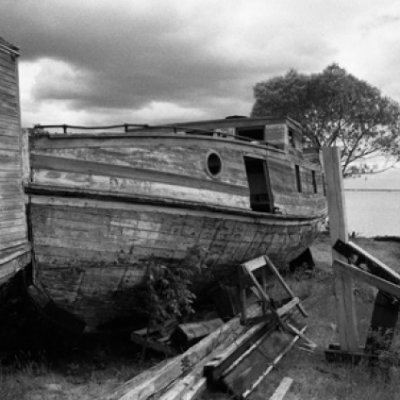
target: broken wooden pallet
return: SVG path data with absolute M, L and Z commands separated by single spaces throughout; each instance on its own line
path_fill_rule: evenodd
M 285 355 L 299 338 L 305 339 L 308 344 L 315 345 L 304 335 L 305 327 L 299 329 L 294 322 L 287 321 L 290 312 L 296 306 L 305 317 L 307 314 L 299 301 L 270 260 L 265 255 L 239 265 L 240 289 L 240 294 L 242 305 L 242 319 L 243 323 L 250 322 L 246 313 L 248 280 L 263 303 L 264 326 L 262 322 L 253 327 L 235 343 L 225 349 L 223 353 L 218 355 L 209 363 L 205 367 L 205 373 L 209 380 L 214 384 L 220 383 L 238 398 L 245 399 L 250 395 L 281 358 Z M 275 303 L 266 291 L 267 285 L 266 268 L 269 268 L 290 296 L 290 300 L 279 309 L 275 309 Z M 254 273 L 261 272 L 261 283 Z
M 179 380 L 184 379 L 199 362 L 204 359 L 217 349 L 221 350 L 220 346 L 229 346 L 238 337 L 246 331 L 247 327 L 241 325 L 240 318 L 235 317 L 206 337 L 182 354 L 172 358 L 149 370 L 142 373 L 123 384 L 114 392 L 107 397 L 107 400 L 144 400 L 166 391 L 167 388 L 175 384 L 179 383 Z M 251 305 L 247 311 L 248 315 L 255 316 L 260 314 L 260 309 L 259 305 Z M 200 378 L 203 378 L 201 369 Z
M 233 358 L 228 356 L 240 354 L 239 358 L 244 359 L 243 354 L 243 350 L 250 345 L 250 350 L 245 350 L 249 353 L 257 347 L 259 341 L 253 342 L 254 338 L 261 334 L 264 339 L 276 329 L 276 323 L 271 325 L 271 321 L 265 321 L 247 330 L 244 326 L 240 335 L 236 336 L 235 340 L 227 346 L 227 343 L 223 343 L 201 360 L 185 375 L 173 382 L 164 393 L 158 396 L 159 400 L 192 400 L 205 389 L 207 384 L 214 383 L 219 379 L 211 381 L 211 377 L 218 373 L 225 364 L 221 365 L 219 361 L 233 360 L 230 366 L 239 364 L 238 358 Z M 278 309 L 278 313 L 283 313 L 285 310 Z M 210 368 L 212 366 L 217 368 Z
M 237 365 L 249 354 L 261 344 L 279 325 L 278 321 L 272 314 L 269 319 L 263 318 L 260 322 L 250 327 L 239 337 L 221 352 L 215 352 L 214 357 L 205 365 L 204 374 L 213 386 L 217 386 L 222 376 L 226 373 L 227 369 Z M 277 315 L 283 317 L 291 310 L 285 305 L 277 310 Z M 292 307 L 293 308 L 295 304 L 293 302 Z
M 244 263 L 239 266 L 239 285 L 243 323 L 247 322 L 246 310 L 247 306 L 247 296 L 246 292 L 248 287 L 254 287 L 263 305 L 263 310 L 265 314 L 268 310 L 273 312 L 274 308 L 274 302 L 268 294 L 267 291 L 267 283 L 266 272 L 268 268 L 278 280 L 290 297 L 303 316 L 307 317 L 307 314 L 304 308 L 301 304 L 299 300 L 287 284 L 278 270 L 273 264 L 266 254 Z M 255 275 L 256 271 L 261 273 L 261 281 L 260 283 Z M 249 281 L 250 279 L 250 284 L 245 284 Z
M 276 331 L 269 335 L 250 353 L 238 364 L 233 367 L 228 369 L 222 378 L 228 390 L 238 398 L 245 399 L 253 392 L 278 363 L 289 351 L 300 338 L 300 335 L 295 335 L 294 337 L 287 333 Z M 299 330 L 304 335 L 306 325 Z
M 338 239 L 333 248 L 339 253 L 348 258 L 351 264 L 345 263 L 339 260 L 334 260 L 333 267 L 336 275 L 336 279 L 340 279 L 344 281 L 352 279 L 360 280 L 377 288 L 378 292 L 376 296 L 373 312 L 365 346 L 363 350 L 365 354 L 370 357 L 370 361 L 374 362 L 381 352 L 387 353 L 390 349 L 394 334 L 398 318 L 400 307 L 400 275 L 389 267 L 352 242 L 344 242 Z M 342 342 L 340 347 L 335 344 L 331 345 L 326 351 L 327 360 L 348 360 L 352 362 L 356 362 L 363 358 L 359 354 L 358 336 L 353 338 L 357 342 L 357 347 L 345 347 Z M 338 324 L 339 332 L 357 332 L 357 323 L 355 318 L 348 318 L 347 312 L 355 316 L 355 311 L 353 303 L 349 302 L 351 309 L 348 307 L 340 310 L 343 315 Z M 353 325 L 350 330 L 348 324 Z M 345 323 L 342 321 L 349 321 Z

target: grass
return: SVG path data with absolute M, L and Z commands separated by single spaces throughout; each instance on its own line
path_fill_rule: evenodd
M 140 353 L 138 348 L 137 357 L 133 354 L 130 362 L 121 360 L 114 356 L 106 355 L 102 356 L 104 365 L 97 364 L 91 360 L 83 360 L 69 361 L 65 359 L 60 359 L 58 364 L 63 364 L 62 368 L 56 364 L 52 363 L 45 357 L 39 361 L 16 361 L 12 366 L 0 368 L 0 400 L 86 400 L 104 397 L 128 379 L 159 361 L 152 358 L 140 366 L 137 361 Z
M 337 342 L 337 331 L 333 276 L 330 268 L 331 262 L 329 238 L 322 236 L 315 244 L 312 250 L 318 268 L 313 272 L 300 270 L 291 275 L 287 275 L 286 279 L 295 294 L 304 299 L 303 304 L 310 315 L 306 320 L 299 316 L 295 319 L 308 325 L 307 335 L 320 346 L 316 353 L 309 353 L 296 347 L 279 363 L 277 367 L 260 385 L 250 397 L 251 400 L 268 400 L 285 375 L 295 380 L 285 400 L 391 400 L 400 398 L 400 369 L 381 364 L 376 367 L 371 367 L 365 364 L 361 364 L 354 366 L 348 364 L 328 363 L 325 359 L 323 351 L 329 344 Z M 364 343 L 369 325 L 375 297 L 376 290 L 368 285 L 356 283 L 355 296 L 360 340 L 360 344 Z M 360 239 L 359 244 L 393 268 L 397 266 L 400 271 L 399 259 L 400 243 L 380 243 L 365 239 Z M 219 393 L 206 393 L 202 399 L 223 400 L 231 399 L 231 395 Z M 392 346 L 392 350 L 400 354 L 400 332 L 396 332 Z M 274 298 L 284 297 L 284 293 L 278 285 L 273 286 L 271 293 Z
M 43 345 L 43 350 L 33 352 L 19 351 L 2 359 L 0 365 L 0 400 L 86 400 L 103 398 L 133 376 L 159 362 L 159 358 L 149 358 L 143 363 L 139 363 L 141 349 L 130 342 L 128 338 L 116 337 L 92 337 L 82 339 L 81 342 L 64 343 L 59 339 L 57 349 Z
M 290 286 L 297 295 L 304 299 L 303 303 L 310 315 L 308 319 L 296 318 L 308 324 L 307 335 L 319 345 L 320 353 L 312 354 L 295 347 L 251 396 L 250 400 L 266 400 L 279 384 L 281 379 L 286 376 L 293 378 L 294 382 L 285 400 L 310 400 L 314 399 L 333 400 L 392 400 L 400 397 L 400 369 L 395 367 L 386 368 L 373 368 L 363 364 L 356 366 L 328 363 L 321 352 L 330 344 L 337 341 L 337 330 L 333 279 L 330 269 L 330 250 L 328 238 L 323 237 L 314 244 L 313 254 L 318 266 L 314 272 L 300 271 L 287 277 Z M 3 365 L 0 362 L 0 400 L 88 400 L 102 398 L 134 375 L 158 362 L 157 358 L 147 360 L 145 364 L 139 364 L 140 348 L 135 348 L 129 341 L 118 338 L 101 338 L 97 340 L 92 339 L 76 343 L 72 341 L 65 345 L 58 339 L 52 341 L 56 350 L 47 348 L 42 352 L 37 350 L 33 355 L 26 351 L 17 353 Z M 370 286 L 357 284 L 355 293 L 360 336 L 360 343 L 364 342 L 371 315 L 375 292 Z M 395 268 L 400 258 L 400 243 L 386 243 L 361 240 L 360 245 L 370 251 L 389 265 Z M 222 393 L 206 393 L 202 399 L 222 400 L 233 399 L 229 395 Z M 276 284 L 272 292 L 274 297 L 285 297 L 284 291 Z M 397 331 L 394 339 L 393 350 L 400 352 L 400 336 Z M 32 330 L 32 324 L 27 329 Z

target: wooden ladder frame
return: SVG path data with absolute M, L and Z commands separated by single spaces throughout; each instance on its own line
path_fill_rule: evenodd
M 246 289 L 247 287 L 246 282 L 249 277 L 252 284 L 255 288 L 263 304 L 263 314 L 265 315 L 268 309 L 274 310 L 271 297 L 267 294 L 267 282 L 266 273 L 268 268 L 278 280 L 285 290 L 290 295 L 291 299 L 285 306 L 281 307 L 278 316 L 279 318 L 295 306 L 296 306 L 304 317 L 309 316 L 301 304 L 299 299 L 293 292 L 287 284 L 278 270 L 271 261 L 267 255 L 261 256 L 239 265 L 239 283 L 242 323 L 246 324 L 248 320 L 246 315 L 247 301 Z M 254 274 L 255 270 L 261 270 L 261 283 L 259 282 Z

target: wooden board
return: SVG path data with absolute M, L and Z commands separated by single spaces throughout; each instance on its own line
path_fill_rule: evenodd
M 226 346 L 233 342 L 246 328 L 241 326 L 239 318 L 235 318 L 230 321 L 182 354 L 168 361 L 158 368 L 153 368 L 153 370 L 148 372 L 146 371 L 129 381 L 123 385 L 111 395 L 107 397 L 107 400 L 143 400 L 149 398 L 151 395 L 158 394 L 175 380 L 191 370 L 194 366 L 199 364 L 203 360 L 204 363 L 208 361 L 206 357 L 211 354 L 220 346 Z M 247 312 L 253 316 L 259 314 L 259 306 L 254 306 Z
M 224 383 L 230 392 L 237 394 L 244 393 L 261 374 L 273 361 L 288 344 L 293 336 L 275 331 L 270 335 L 245 359 L 238 365 L 236 369 L 232 370 L 228 375 L 224 377 Z
M 324 167 L 327 184 L 327 192 L 329 216 L 329 224 L 332 249 L 338 239 L 344 242 L 348 242 L 348 237 L 346 211 L 339 149 L 337 147 L 323 148 Z M 338 326 L 340 347 L 345 351 L 355 352 L 359 348 L 355 306 L 354 299 L 354 285 L 352 279 L 348 277 L 344 279 L 343 275 L 338 272 L 334 269 L 335 283 L 335 294 Z M 342 255 L 333 249 L 332 254 L 332 259 L 342 259 Z
M 18 82 L 18 66 L 15 51 L 8 45 L 0 47 L 0 101 L 1 105 L 0 112 L 0 285 L 9 279 L 29 262 L 30 258 L 24 253 L 20 255 L 20 246 L 26 247 L 28 243 L 23 190 L 22 191 L 21 172 L 20 131 L 19 97 Z M 0 37 L 0 43 L 4 42 Z
M 269 400 L 283 400 L 290 388 L 293 382 L 293 379 L 288 377 L 284 377 L 277 388 L 272 395 Z
M 41 281 L 47 293 L 58 305 L 86 321 L 89 325 L 96 326 L 118 316 L 124 316 L 132 306 L 123 292 L 136 288 L 143 278 L 148 263 L 155 259 L 172 266 L 176 263 L 196 265 L 212 271 L 214 276 L 221 277 L 235 273 L 234 265 L 267 251 L 278 265 L 285 263 L 289 257 L 295 257 L 313 238 L 317 231 L 318 221 L 296 226 L 298 238 L 288 243 L 286 238 L 289 227 L 284 219 L 281 223 L 267 224 L 261 218 L 258 224 L 251 218 L 246 219 L 225 214 L 203 213 L 197 210 L 177 209 L 136 204 L 123 204 L 90 200 L 33 197 L 31 207 L 32 234 L 35 253 L 35 278 Z

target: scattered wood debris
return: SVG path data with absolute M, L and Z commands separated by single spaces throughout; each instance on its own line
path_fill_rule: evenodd
M 162 328 L 155 328 L 155 327 L 151 329 L 145 328 L 133 331 L 130 336 L 131 341 L 141 346 L 146 349 L 151 349 L 158 352 L 162 353 L 167 356 L 174 356 L 178 354 L 177 350 L 171 345 L 170 337 L 177 325 L 174 319 L 166 322 Z
M 176 383 L 177 379 L 182 379 L 202 360 L 214 351 L 219 351 L 225 346 L 229 346 L 239 336 L 248 329 L 246 326 L 241 325 L 240 317 L 235 317 L 190 348 L 184 353 L 168 360 L 158 367 L 148 370 L 128 381 L 119 388 L 106 399 L 109 400 L 144 400 L 149 398 L 150 396 L 159 395 L 169 387 Z M 248 315 L 255 316 L 260 314 L 260 307 L 256 304 L 252 304 L 247 311 Z M 202 370 L 200 375 L 202 378 Z
M 288 377 L 284 377 L 281 382 L 277 388 L 274 393 L 270 398 L 269 400 L 283 400 L 290 388 L 293 382 L 293 379 Z
M 207 384 L 221 386 L 229 390 L 236 398 L 245 399 L 251 394 L 282 358 L 300 338 L 312 349 L 316 345 L 304 335 L 307 326 L 301 326 L 293 319 L 292 312 L 296 306 L 303 315 L 307 315 L 298 298 L 294 294 L 268 258 L 263 256 L 240 265 L 240 294 L 242 315 L 232 319 L 225 324 L 219 319 L 178 325 L 168 344 L 174 343 L 178 347 L 186 347 L 198 341 L 184 353 L 169 360 L 158 368 L 147 371 L 127 382 L 108 398 L 108 400 L 144 400 L 150 398 L 164 400 L 193 400 L 206 388 Z M 290 296 L 288 302 L 277 309 L 274 302 L 267 292 L 265 268 L 269 268 Z M 246 282 L 255 288 L 263 304 L 248 305 Z M 261 284 L 255 274 L 256 270 L 261 273 Z M 251 326 L 243 324 L 251 321 L 255 324 Z
M 344 336 L 348 340 L 349 332 L 353 335 L 348 341 L 341 340 L 340 346 L 336 344 L 330 345 L 326 352 L 327 359 L 331 361 L 338 360 L 342 361 L 346 360 L 355 363 L 366 357 L 372 364 L 379 358 L 385 358 L 393 362 L 394 357 L 390 355 L 390 349 L 394 335 L 400 308 L 400 275 L 389 267 L 352 242 L 338 239 L 335 244 L 333 249 L 348 259 L 349 263 L 334 259 L 333 266 L 336 280 L 340 280 L 350 285 L 353 278 L 371 285 L 378 289 L 366 342 L 364 348 L 360 348 L 359 343 L 355 308 L 353 298 L 354 292 L 350 291 L 347 295 L 345 306 L 338 305 L 338 325 L 340 337 Z M 354 342 L 354 347 L 350 344 Z
M 219 318 L 209 320 L 179 324 L 170 337 L 170 341 L 172 345 L 175 348 L 179 350 L 186 350 L 205 337 L 223 325 L 223 321 Z

